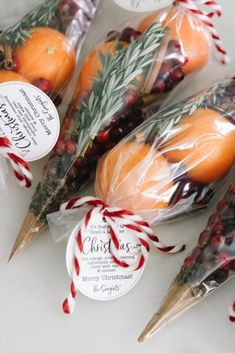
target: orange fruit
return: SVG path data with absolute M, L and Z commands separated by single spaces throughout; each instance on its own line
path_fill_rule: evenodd
M 29 82 L 23 76 L 16 73 L 12 71 L 5 70 L 1 69 L 3 70 L 0 70 L 0 83 L 8 82 L 10 81 L 14 81 Z
M 71 77 L 75 67 L 75 50 L 69 43 L 68 39 L 61 33 L 53 29 L 45 27 L 37 27 L 29 30 L 31 37 L 26 39 L 26 43 L 18 46 L 15 51 L 14 54 L 19 63 L 19 72 L 31 82 L 42 78 L 49 81 L 55 91 L 65 87 Z
M 161 18 L 158 19 L 159 14 L 156 13 L 147 17 L 140 23 L 139 28 L 140 31 L 144 32 L 156 19 L 164 23 L 164 25 L 172 30 L 170 37 L 171 40 L 175 40 L 179 41 L 183 49 L 183 53 L 186 57 L 188 59 L 187 63 L 183 66 L 183 70 L 185 74 L 187 74 L 200 68 L 208 62 L 210 49 L 209 41 L 207 36 L 203 25 L 200 19 L 199 19 L 189 12 L 184 10 L 185 9 L 180 10 L 176 8 L 172 8 L 165 17 L 163 21 L 161 21 Z
M 206 183 L 212 182 L 226 174 L 233 165 L 235 157 L 235 126 L 219 113 L 211 109 L 199 109 L 191 116 L 187 116 L 180 121 L 176 128 L 176 133 L 169 140 L 165 142 L 161 148 L 161 150 L 166 157 L 172 162 L 183 162 L 186 166 L 189 178 L 197 182 Z
M 86 95 L 92 88 L 93 83 L 93 79 L 98 75 L 98 73 L 102 71 L 103 67 L 103 65 L 100 57 L 100 53 L 105 54 L 110 54 L 112 57 L 116 51 L 117 41 L 111 41 L 109 42 L 105 42 L 101 43 L 89 53 L 82 67 L 81 72 L 79 77 L 78 88 L 79 92 L 83 95 Z M 127 47 L 129 45 L 125 42 L 119 41 L 119 43 L 121 43 L 123 47 Z
M 161 154 L 147 145 L 134 142 L 129 143 L 122 143 L 118 145 L 108 153 L 99 161 L 97 170 L 95 187 L 97 195 L 111 205 L 134 211 L 144 212 L 148 211 L 152 211 L 156 212 L 167 207 L 169 202 L 169 189 L 173 186 L 167 161 Z

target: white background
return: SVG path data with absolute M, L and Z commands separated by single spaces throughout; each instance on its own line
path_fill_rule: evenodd
M 11 177 L 8 194 L 0 193 L 0 340 L 0 353 L 75 353 L 79 352 L 128 353 L 136 352 L 187 353 L 233 353 L 235 345 L 235 326 L 227 320 L 229 305 L 235 297 L 234 279 L 203 302 L 194 307 L 160 332 L 149 341 L 143 344 L 137 343 L 136 338 L 161 301 L 172 279 L 177 273 L 185 254 L 166 256 L 153 252 L 144 274 L 138 285 L 127 295 L 113 302 L 95 302 L 80 295 L 75 313 L 71 318 L 62 313 L 60 305 L 67 293 L 69 282 L 65 266 L 65 243 L 55 244 L 47 231 L 9 265 L 7 262 L 15 237 L 22 221 L 32 194 L 39 178 L 44 161 L 32 163 L 34 178 L 33 188 L 29 191 L 20 189 Z M 235 3 L 231 0 L 221 0 L 224 10 L 223 18 L 216 22 L 225 46 L 229 51 L 233 63 L 226 67 L 213 63 L 192 81 L 183 94 L 195 91 L 215 79 L 229 73 L 235 74 L 235 49 L 234 45 L 235 29 L 234 17 Z M 189 249 L 195 243 L 197 235 L 203 227 L 210 211 L 209 210 L 198 216 L 173 224 L 156 227 L 156 233 L 166 241 L 186 241 Z M 119 8 L 110 0 L 103 0 L 83 52 L 83 58 L 90 47 L 111 28 L 123 19 L 127 13 Z M 0 0 L 1 5 L 0 18 L 0 29 L 12 23 L 41 0 Z

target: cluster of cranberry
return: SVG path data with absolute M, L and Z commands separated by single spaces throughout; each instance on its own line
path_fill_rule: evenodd
M 127 109 L 121 114 L 112 118 L 107 126 L 98 132 L 95 138 L 86 151 L 84 157 L 79 156 L 75 161 L 77 146 L 77 133 L 70 133 L 72 121 L 68 118 L 65 118 L 63 125 L 63 129 L 66 125 L 67 132 L 64 137 L 62 136 L 58 141 L 54 149 L 57 156 L 60 157 L 60 163 L 52 155 L 52 161 L 49 163 L 50 167 L 47 171 L 49 177 L 50 176 L 60 175 L 60 168 L 61 170 L 61 176 L 63 176 L 65 168 L 73 163 L 73 165 L 69 172 L 69 176 L 77 182 L 84 183 L 89 177 L 97 163 L 98 160 L 104 153 L 112 148 L 135 128 L 143 122 L 143 115 L 138 111 L 138 107 L 134 105 L 134 100 L 132 97 L 129 102 L 132 100 L 133 104 L 133 111 L 131 108 L 131 104 L 129 103 L 129 109 Z
M 186 64 L 188 59 L 184 56 L 180 42 L 174 40 L 170 40 L 168 44 L 167 51 L 163 63 L 162 63 L 151 92 L 154 94 L 170 92 L 178 83 L 184 79 L 184 73 L 182 68 Z M 130 27 L 126 27 L 122 32 L 114 31 L 109 32 L 107 36 L 107 41 L 120 40 L 129 43 L 133 40 L 138 39 L 142 32 L 136 30 Z
M 189 256 L 185 260 L 178 279 L 184 282 L 199 282 L 205 288 L 211 285 L 212 286 L 218 285 L 224 282 L 229 277 L 230 271 L 235 271 L 235 182 L 230 185 L 229 190 L 223 199 L 218 203 L 216 212 L 210 217 L 206 229 L 199 235 L 198 245 Z

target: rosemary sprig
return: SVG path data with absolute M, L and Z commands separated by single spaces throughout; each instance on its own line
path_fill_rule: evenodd
M 38 6 L 30 12 L 21 20 L 13 26 L 12 26 L 2 33 L 3 37 L 13 49 L 15 47 L 19 44 L 24 44 L 26 39 L 31 37 L 29 30 L 31 28 L 38 27 L 36 26 L 44 27 L 48 26 L 53 16 L 55 15 L 56 9 L 60 2 L 60 0 L 47 0 L 46 2 Z
M 149 137 L 158 135 L 159 136 L 166 135 L 168 131 L 178 124 L 184 116 L 192 116 L 198 108 L 207 108 L 213 105 L 215 106 L 219 100 L 222 96 L 223 98 L 226 87 L 231 83 L 231 79 L 227 79 L 220 82 L 216 82 L 207 89 L 194 96 L 190 99 L 186 98 L 183 102 L 179 102 L 171 107 L 159 112 L 148 121 L 145 123 L 146 127 L 146 131 L 145 135 Z
M 165 29 L 158 23 L 154 23 L 151 27 L 136 40 L 133 40 L 129 46 L 125 49 L 118 41 L 114 55 L 100 53 L 100 57 L 103 64 L 103 69 L 93 83 L 93 88 L 88 101 L 83 101 L 81 105 L 81 110 L 76 113 L 79 114 L 80 124 L 77 143 L 78 149 L 78 154 L 84 153 L 84 147 L 90 144 L 103 124 L 111 118 L 115 114 L 121 110 L 125 103 L 125 96 L 131 84 L 135 84 L 136 80 L 139 75 L 146 75 L 154 61 L 156 52 L 160 49 L 162 40 L 166 34 Z

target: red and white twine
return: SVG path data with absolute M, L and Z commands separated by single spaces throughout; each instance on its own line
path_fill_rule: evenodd
M 201 20 L 206 27 L 211 36 L 213 42 L 215 46 L 218 58 L 221 63 L 224 64 L 228 63 L 230 60 L 225 49 L 223 47 L 222 42 L 218 33 L 211 19 L 215 16 L 222 16 L 222 7 L 214 0 L 176 0 L 174 4 L 185 8 L 190 11 Z
M 110 207 L 102 200 L 92 197 L 85 197 L 72 199 L 61 206 L 61 210 L 72 209 L 79 208 L 86 205 L 91 207 L 81 222 L 77 232 L 75 244 L 72 255 L 73 259 L 73 267 L 71 273 L 71 285 L 69 294 L 63 305 L 63 309 L 66 314 L 70 314 L 73 313 L 75 306 L 75 299 L 77 291 L 77 282 L 80 272 L 80 260 L 83 249 L 83 239 L 90 221 L 96 218 L 97 213 L 101 214 L 103 219 L 109 226 L 109 233 L 111 240 L 111 249 L 113 260 L 116 264 L 124 268 L 128 268 L 134 271 L 138 270 L 143 266 L 149 255 L 150 248 L 149 241 L 159 250 L 164 253 L 171 254 L 177 253 L 182 251 L 185 249 L 185 245 L 181 245 L 167 246 L 161 243 L 158 237 L 153 232 L 149 224 L 140 217 L 130 211 L 114 207 Z M 141 250 L 137 261 L 133 262 L 125 262 L 120 259 L 119 250 L 118 227 L 121 225 L 128 230 L 128 235 L 134 236 L 141 246 Z
M 4 137 L 0 137 L 0 155 L 8 159 L 9 159 L 11 165 L 13 169 L 15 176 L 17 179 L 19 184 L 22 186 L 30 187 L 31 186 L 32 176 L 28 163 L 21 158 L 21 157 L 16 154 L 12 147 L 11 143 L 8 138 Z

